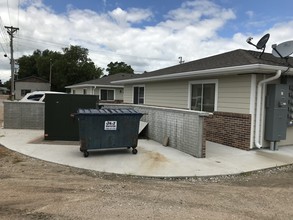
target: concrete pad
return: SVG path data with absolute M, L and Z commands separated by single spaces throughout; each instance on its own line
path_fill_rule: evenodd
M 97 151 L 90 151 L 90 156 L 85 159 L 79 149 L 79 142 L 59 141 L 43 141 L 44 130 L 28 130 L 0 129 L 0 144 L 12 150 L 17 151 L 23 154 L 43 160 L 75 167 L 111 173 L 131 175 L 159 177 L 175 177 L 206 176 L 236 174 L 293 163 L 293 146 L 284 147 L 280 147 L 279 151 L 260 150 L 246 151 L 233 148 L 217 144 L 211 142 L 207 142 L 207 158 L 196 158 L 172 148 L 164 146 L 152 140 L 139 140 L 137 149 L 139 154 L 133 155 L 129 149 L 121 149 Z

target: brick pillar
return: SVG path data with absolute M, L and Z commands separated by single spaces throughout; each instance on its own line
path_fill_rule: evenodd
M 213 115 L 205 119 L 206 139 L 213 142 L 233 147 L 246 150 L 250 150 L 251 125 L 251 115 L 249 114 L 230 113 L 226 112 L 214 112 Z

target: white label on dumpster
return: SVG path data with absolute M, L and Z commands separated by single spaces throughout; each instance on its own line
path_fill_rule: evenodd
M 105 130 L 117 130 L 117 121 L 105 121 L 104 131 Z

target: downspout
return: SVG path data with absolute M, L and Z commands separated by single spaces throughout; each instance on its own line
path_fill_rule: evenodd
M 92 95 L 95 95 L 95 90 L 97 86 L 94 86 L 92 90 Z
M 257 148 L 261 148 L 262 147 L 263 133 L 263 132 L 261 132 L 261 139 L 260 136 L 260 131 L 262 131 L 262 130 L 261 125 L 261 113 L 264 114 L 264 109 L 262 105 L 261 106 L 262 94 L 263 85 L 267 84 L 266 83 L 274 80 L 280 78 L 282 72 L 281 70 L 277 70 L 276 75 L 273 75 L 275 76 L 263 80 L 258 83 L 257 88 L 257 99 L 256 114 L 256 118 L 255 137 L 255 145 Z

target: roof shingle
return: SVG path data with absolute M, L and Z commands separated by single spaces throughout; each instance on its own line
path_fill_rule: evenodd
M 260 52 L 253 51 L 247 50 L 240 49 L 224 53 L 193 61 L 157 70 L 134 76 L 136 78 L 147 77 L 164 75 L 176 73 L 181 73 L 186 72 L 220 68 L 238 66 L 242 66 L 254 64 L 263 64 L 279 66 L 287 66 L 286 62 L 280 58 L 275 58 L 272 54 L 264 53 L 260 59 Z M 293 58 L 289 58 L 289 62 L 293 63 L 292 60 Z
M 118 74 L 108 75 L 104 76 L 104 77 L 92 80 L 87 81 L 72 85 L 71 86 L 88 85 L 112 85 L 111 82 L 114 81 L 120 80 L 129 79 L 134 77 L 134 74 L 122 73 L 116 73 Z

